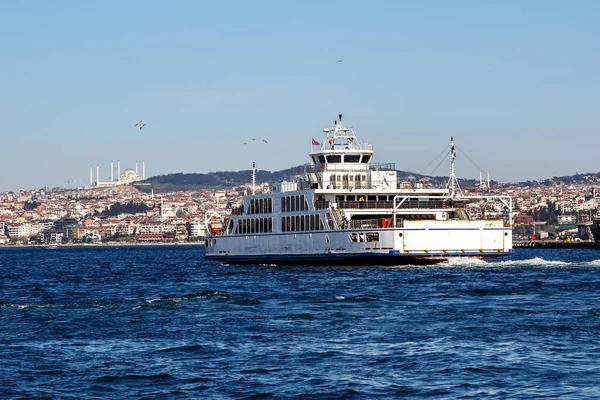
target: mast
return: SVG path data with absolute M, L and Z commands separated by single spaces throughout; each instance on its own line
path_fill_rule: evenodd
M 450 165 L 450 175 L 448 183 L 448 187 L 450 191 L 450 195 L 452 198 L 456 197 L 456 191 L 460 189 L 455 173 L 455 168 L 454 164 L 456 157 L 455 145 L 454 144 L 453 138 L 451 135 Z
M 256 172 L 255 163 L 253 160 L 252 175 L 252 195 L 255 195 L 255 190 Z

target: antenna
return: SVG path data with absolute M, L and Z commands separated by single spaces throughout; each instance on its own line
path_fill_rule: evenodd
M 256 172 L 255 163 L 253 160 L 252 175 L 252 195 L 255 195 L 255 190 Z
M 450 168 L 450 175 L 447 187 L 450 189 L 450 194 L 452 198 L 456 197 L 456 189 L 460 190 L 460 189 L 455 173 L 455 168 L 454 164 L 456 157 L 455 145 L 454 144 L 453 138 L 451 135 Z

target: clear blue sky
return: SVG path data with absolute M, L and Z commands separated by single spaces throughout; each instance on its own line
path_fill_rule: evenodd
M 89 180 L 89 166 L 100 164 L 102 179 L 108 178 L 110 161 L 120 159 L 123 169 L 144 158 L 148 175 L 248 169 L 254 159 L 260 169 L 278 170 L 306 162 L 311 138 L 322 139 L 322 128 L 329 126 L 341 111 L 347 124 L 355 126 L 358 137 L 373 144 L 378 162 L 395 162 L 398 169 L 421 172 L 454 136 L 458 147 L 495 179 L 512 181 L 600 171 L 600 2 L 596 1 L 332 1 L 274 2 L 126 1 L 44 1 L 0 2 L 0 125 L 1 145 L 0 190 L 20 190 L 48 185 L 83 184 Z M 478 170 L 459 151 L 457 163 L 458 177 L 478 178 Z M 142 118 L 148 125 L 142 132 L 132 126 Z M 268 145 L 258 141 L 243 145 L 250 137 L 269 140 Z M 446 162 L 434 173 L 447 174 Z

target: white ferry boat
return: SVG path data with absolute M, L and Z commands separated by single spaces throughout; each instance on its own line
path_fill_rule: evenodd
M 273 185 L 267 193 L 255 193 L 255 169 L 253 168 L 252 194 L 244 197 L 242 204 L 233 208 L 230 219 L 220 235 L 207 235 L 205 242 L 205 256 L 209 259 L 235 263 L 300 264 L 374 264 L 379 265 L 430 264 L 456 257 L 492 258 L 512 254 L 512 199 L 508 196 L 462 196 L 454 171 L 455 147 L 452 139 L 450 151 L 450 177 L 445 188 L 427 188 L 422 185 L 398 181 L 395 164 L 373 164 L 374 152 L 370 144 L 359 141 L 352 128 L 344 127 L 341 113 L 331 129 L 324 129 L 327 138 L 321 143 L 312 138 L 311 163 L 305 166 L 305 174 Z

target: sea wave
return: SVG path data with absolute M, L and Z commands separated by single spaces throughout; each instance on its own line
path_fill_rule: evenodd
M 504 260 L 492 263 L 495 265 L 500 266 L 516 266 L 520 267 L 527 266 L 567 266 L 575 263 L 557 260 L 547 260 L 540 257 L 535 257 L 530 259 L 514 260 Z

